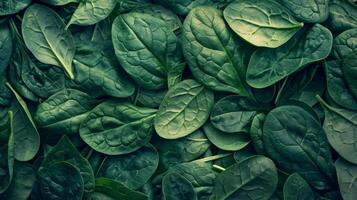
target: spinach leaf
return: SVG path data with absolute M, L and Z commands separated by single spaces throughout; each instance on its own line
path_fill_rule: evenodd
M 11 184 L 11 183 L 13 179 L 14 169 L 13 170 L 14 164 L 14 156 L 15 158 L 14 151 L 14 137 L 13 128 L 14 130 L 13 123 L 13 113 L 9 110 L 7 117 L 7 131 L 6 136 L 7 140 L 5 144 L 0 147 L 0 168 L 1 172 L 0 179 L 1 177 L 0 190 L 0 194 L 7 190 Z
M 266 116 L 264 113 L 260 113 L 256 115 L 255 115 L 253 119 L 250 128 L 250 132 L 249 130 L 251 140 L 255 150 L 258 154 L 265 154 L 264 144 L 263 137 L 263 126 Z
M 330 0 L 329 5 L 329 17 L 326 23 L 329 29 L 330 29 L 335 32 L 340 32 L 353 28 L 357 28 L 357 8 L 356 4 L 348 0 Z
M 213 194 L 210 199 L 214 200 L 243 199 L 262 199 L 268 200 L 273 194 L 277 186 L 278 178 L 277 173 L 277 169 L 275 166 L 273 161 L 266 157 L 262 156 L 254 156 L 249 158 L 231 166 L 217 176 L 213 190 Z
M 65 89 L 51 96 L 46 100 L 40 104 L 38 106 L 34 114 L 34 120 L 41 132 L 46 132 L 45 138 L 58 138 L 64 134 L 78 134 L 79 129 L 80 125 L 85 119 L 92 108 L 96 105 L 97 101 L 93 100 L 89 95 L 80 91 L 72 89 Z
M 244 96 L 249 96 L 249 88 L 245 82 L 245 73 L 251 51 L 248 45 L 236 38 L 224 21 L 219 10 L 211 7 L 199 7 L 192 10 L 186 18 L 184 22 L 182 42 L 184 55 L 192 73 L 196 80 L 213 90 L 231 92 Z M 198 26 L 195 24 L 201 24 Z
M 208 5 L 212 4 L 210 0 L 153 0 L 154 2 L 162 5 L 166 7 L 174 12 L 179 15 L 186 15 L 193 9 L 202 5 Z
M 283 45 L 275 49 L 270 49 L 262 48 L 255 51 L 250 59 L 250 61 L 247 70 L 247 81 L 249 85 L 255 88 L 262 88 L 270 86 L 297 71 L 301 70 L 309 64 L 326 58 L 330 54 L 332 46 L 332 34 L 328 29 L 318 24 L 316 24 L 307 30 L 304 29 L 297 33 L 293 38 Z
M 8 15 L 17 13 L 22 10 L 26 8 L 31 2 L 31 0 L 2 0 L 0 3 L 0 16 Z
M 73 81 L 76 85 L 74 86 L 86 92 L 92 96 L 102 96 L 105 94 L 116 97 L 127 97 L 131 96 L 134 92 L 135 88 L 134 84 L 126 75 L 119 65 L 116 59 L 113 55 L 114 51 L 111 43 L 106 42 L 102 42 L 102 44 L 91 42 L 93 43 L 82 43 L 79 45 L 77 45 L 77 50 L 73 62 L 73 72 L 75 76 Z
M 224 17 L 231 29 L 243 39 L 256 46 L 263 47 L 276 48 L 286 43 L 303 25 L 303 23 L 296 21 L 289 10 L 274 0 L 267 0 L 263 1 L 255 0 L 239 0 L 241 1 L 234 2 L 228 5 L 224 10 Z
M 105 194 L 106 197 L 105 200 L 147 200 L 147 198 L 143 193 L 131 190 L 120 183 L 116 181 L 106 178 L 101 177 L 96 179 L 96 186 L 95 191 Z M 102 195 L 100 199 L 104 199 Z
M 351 92 L 347 83 L 344 72 L 343 71 L 343 61 L 339 60 L 333 60 L 325 62 L 325 71 L 327 80 L 327 91 L 333 101 L 339 105 L 346 108 L 354 110 L 357 110 L 357 99 Z
M 82 139 L 85 142 L 92 148 L 97 151 L 109 155 L 118 155 L 131 153 L 147 144 L 151 138 L 153 131 L 152 124 L 157 110 L 155 109 L 140 107 L 134 105 L 130 103 L 118 100 L 110 100 L 102 103 L 95 107 L 81 124 L 79 132 Z
M 163 193 L 163 199 L 166 200 L 183 200 L 181 199 L 190 200 L 197 200 L 197 194 L 196 194 L 192 185 L 188 180 L 181 175 L 177 173 L 167 173 L 163 178 L 162 185 L 163 185 L 162 189 Z
M 209 122 L 207 122 L 203 127 L 203 129 L 206 135 L 210 142 L 211 142 L 217 147 L 223 150 L 230 151 L 236 151 L 242 149 L 250 143 L 250 136 L 245 133 L 229 133 L 223 132 L 217 129 Z
M 328 7 L 329 0 L 308 0 L 304 2 L 302 2 L 298 0 L 278 0 L 289 9 L 297 19 L 303 21 L 303 22 L 314 23 L 321 23 L 325 21 L 328 17 L 329 12 Z
M 336 150 L 339 155 L 348 161 L 357 164 L 357 156 L 356 151 L 357 145 L 356 147 L 357 141 L 356 137 L 357 135 L 357 112 L 349 110 L 339 108 L 335 108 L 329 105 L 319 97 L 317 98 L 324 109 L 325 113 L 325 118 L 323 126 L 328 140 L 331 146 Z
M 15 162 L 14 165 L 13 175 L 13 179 L 10 185 L 6 191 L 0 195 L 1 198 L 9 200 L 25 200 L 29 197 L 33 187 L 36 179 L 36 175 L 34 170 L 30 163 Z
M 332 163 L 332 158 L 329 145 L 323 129 L 318 121 L 307 110 L 295 105 L 286 105 L 275 108 L 267 114 L 263 127 L 263 137 L 265 150 L 268 156 L 274 160 L 278 168 L 283 171 L 289 173 L 297 172 L 315 188 L 320 190 L 330 188 L 332 187 L 331 183 L 334 179 L 334 169 Z
M 155 118 L 155 129 L 159 136 L 168 139 L 175 139 L 183 137 L 190 134 L 202 126 L 208 118 L 211 109 L 213 105 L 214 97 L 212 92 L 206 89 L 200 84 L 193 80 L 185 80 L 176 85 L 168 91 L 160 105 L 158 112 Z
M 39 178 L 41 194 L 43 199 L 55 200 L 56 199 L 66 199 L 81 200 L 83 195 L 84 185 L 82 177 L 79 170 L 73 165 L 67 162 L 57 162 L 41 170 L 39 174 Z
M 356 55 L 357 53 L 357 49 L 356 42 L 355 42 L 357 39 L 357 28 L 353 28 L 355 29 L 350 29 L 343 32 L 334 38 L 333 45 L 333 49 L 332 54 L 335 58 L 340 59 L 344 59 L 354 54 Z
M 204 154 L 208 150 L 211 145 L 209 141 L 203 132 L 199 129 L 191 134 L 179 139 L 173 140 L 167 140 L 155 135 L 152 140 L 152 144 L 156 147 L 159 153 L 159 170 L 165 170 L 172 166 L 180 163 L 193 161 L 193 160 L 198 158 Z
M 177 37 L 172 30 L 171 31 L 164 21 L 148 14 L 144 14 L 135 12 L 131 12 L 131 13 L 119 15 L 113 22 L 112 33 L 112 38 L 116 56 L 119 62 L 127 73 L 143 88 L 154 90 L 165 88 L 167 84 L 167 75 L 170 70 L 181 63 L 182 57 Z M 149 38 L 147 34 L 151 35 Z
M 357 74 L 357 64 L 356 60 L 357 58 L 357 54 L 355 54 L 343 60 L 342 68 L 348 87 L 356 99 L 357 97 L 357 78 L 356 80 Z
M 284 184 L 283 192 L 284 196 L 284 200 L 309 200 L 314 199 L 314 193 L 307 182 L 297 173 L 292 173 L 287 179 Z
M 249 131 L 250 125 L 253 118 L 258 112 L 261 109 L 259 105 L 247 98 L 235 95 L 227 96 L 219 100 L 214 106 L 211 113 L 210 119 L 214 127 L 224 132 L 233 133 L 248 133 Z
M 338 181 L 341 193 L 342 196 L 344 200 L 352 200 L 357 196 L 356 180 L 355 178 L 357 174 L 357 169 L 356 165 L 350 163 L 340 158 L 335 162 L 335 164 L 337 173 Z
M 79 1 L 80 3 L 75 11 L 72 16 L 69 22 L 67 23 L 66 28 L 67 29 L 71 24 L 82 25 L 82 26 L 95 24 L 109 16 L 109 15 L 115 7 L 116 3 L 116 0 L 88 0 L 84 1 Z
M 54 65 L 59 67 L 63 67 L 69 78 L 73 79 L 74 77 L 72 69 L 72 62 L 75 52 L 75 48 L 74 41 L 72 35 L 69 31 L 64 29 L 64 22 L 56 12 L 49 8 L 45 6 L 38 4 L 34 4 L 27 9 L 24 15 L 22 26 L 22 33 L 24 41 L 27 47 L 33 54 L 38 60 L 44 63 Z
M 11 55 L 13 48 L 13 43 L 11 39 L 12 38 L 10 29 L 9 28 L 7 21 L 0 23 L 0 75 L 1 75 L 5 72 L 10 61 Z M 0 9 L 1 11 L 1 7 L 0 5 Z
M 153 146 L 148 144 L 142 147 L 136 151 L 130 154 L 121 155 L 117 156 L 107 156 L 101 164 L 101 166 L 98 172 L 98 177 L 105 177 L 119 182 L 129 188 L 135 190 L 143 186 L 149 179 L 153 175 L 157 168 L 159 163 L 159 155 L 157 151 Z
M 16 160 L 21 161 L 28 161 L 32 159 L 37 153 L 39 149 L 40 145 L 40 139 L 39 134 L 34 123 L 30 112 L 29 111 L 25 101 L 21 97 L 12 87 L 9 83 L 6 83 L 7 87 L 9 88 L 13 95 L 16 100 L 12 102 L 10 109 L 13 112 L 14 116 L 13 120 L 16 125 L 13 130 L 15 146 L 14 145 L 15 152 L 15 156 Z
M 93 191 L 95 184 L 94 176 L 93 171 L 87 159 L 82 156 L 71 142 L 67 136 L 63 136 L 60 140 L 45 156 L 39 169 L 39 174 L 44 173 L 45 177 L 44 182 L 45 180 L 46 185 L 51 184 L 51 176 L 46 179 L 47 175 L 51 175 L 51 166 L 55 167 L 60 169 L 53 169 L 58 170 L 60 175 L 53 174 L 53 178 L 57 178 L 57 179 L 66 174 L 65 172 L 60 172 L 63 170 L 67 171 L 73 174 L 67 178 L 75 177 L 72 181 L 76 183 L 74 186 L 77 186 L 73 189 L 80 190 L 72 194 L 76 194 L 82 190 L 80 185 L 84 184 L 84 190 L 87 192 Z M 78 171 L 82 181 L 77 178 L 76 171 Z M 57 184 L 64 184 L 63 186 L 69 185 L 65 182 Z M 63 163 L 58 166 L 56 167 L 56 163 Z M 59 179 L 58 181 L 64 181 L 60 179 Z M 56 192 L 61 192 L 59 191 L 53 191 Z M 84 182 L 82 184 L 79 182 Z M 50 191 L 49 189 L 45 191 Z M 67 195 L 66 194 L 61 195 Z

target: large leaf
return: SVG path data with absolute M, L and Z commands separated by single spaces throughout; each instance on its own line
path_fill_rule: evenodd
M 83 26 L 95 24 L 109 16 L 109 15 L 115 7 L 117 1 L 115 0 L 88 0 L 84 1 L 80 1 L 80 3 L 75 11 L 72 16 L 66 27 L 67 28 L 72 24 L 81 25 Z
M 163 177 L 162 186 L 163 200 L 183 200 L 181 199 L 190 200 L 197 200 L 197 195 L 191 183 L 186 178 L 181 175 L 177 173 L 168 173 Z
M 132 190 L 126 187 L 120 183 L 111 179 L 101 177 L 96 179 L 96 186 L 95 190 L 98 192 L 102 193 L 110 197 L 114 200 L 148 200 L 147 195 L 146 197 L 143 193 Z
M 203 127 L 203 129 L 206 135 L 210 142 L 211 142 L 217 147 L 220 149 L 228 151 L 237 151 L 244 148 L 246 146 L 250 143 L 250 138 L 248 134 L 244 133 L 229 133 L 223 132 L 217 129 L 209 122 L 207 122 Z
M 348 109 L 357 110 L 357 99 L 352 93 L 347 83 L 347 79 L 345 78 L 346 74 L 344 74 L 343 69 L 343 61 L 339 60 L 331 60 L 325 62 L 325 70 L 327 87 L 327 91 L 332 100 L 339 105 L 343 107 Z M 355 79 L 354 77 L 352 80 Z
M 8 200 L 27 200 L 33 188 L 36 178 L 36 173 L 32 165 L 28 163 L 16 162 L 15 161 L 14 168 L 14 172 L 13 179 L 9 187 L 4 193 L 0 195 L 1 198 Z
M 213 108 L 210 116 L 210 120 L 215 127 L 220 130 L 224 132 L 233 133 L 248 133 L 249 131 L 251 122 L 253 118 L 258 112 L 258 111 L 262 109 L 259 105 L 249 99 L 248 98 L 236 95 L 230 95 L 232 96 L 227 96 L 221 99 L 215 104 Z
M 39 104 L 36 111 L 35 110 L 34 119 L 39 129 L 44 131 L 45 135 L 44 136 L 49 138 L 54 137 L 55 138 L 64 134 L 74 134 L 78 133 L 80 124 L 84 121 L 90 110 L 96 105 L 97 101 L 93 100 L 89 95 L 80 91 L 72 89 L 65 89 L 51 96 L 43 102 Z
M 275 48 L 280 46 L 288 41 L 304 24 L 296 21 L 288 9 L 274 0 L 266 0 L 262 1 L 258 0 L 239 0 L 241 1 L 234 2 L 228 5 L 223 12 L 225 19 L 234 32 L 247 41 L 255 46 Z
M 0 24 L 0 74 L 4 73 L 9 63 L 11 56 L 13 48 L 13 43 L 11 39 L 12 38 L 10 29 L 6 21 L 1 23 Z
M 231 92 L 244 96 L 249 96 L 249 89 L 244 81 L 246 68 L 251 51 L 249 46 L 236 37 L 225 23 L 221 15 L 220 11 L 214 8 L 205 6 L 193 9 L 184 21 L 183 35 L 182 39 L 183 51 L 187 62 L 194 77 L 201 83 L 213 90 Z M 195 25 L 199 23 L 199 27 Z
M 170 70 L 181 63 L 182 56 L 176 35 L 174 33 L 166 24 L 163 20 L 152 16 L 148 14 L 144 14 L 136 12 L 131 12 L 131 13 L 119 15 L 113 22 L 112 33 L 112 38 L 115 51 L 118 60 L 128 74 L 141 86 L 146 89 L 150 89 L 154 90 L 166 87 L 167 83 L 167 75 Z
M 206 89 L 200 84 L 195 81 L 190 79 L 180 82 L 170 89 L 161 103 L 159 110 L 155 118 L 155 129 L 159 136 L 168 139 L 175 139 L 183 137 L 190 134 L 202 126 L 208 118 L 211 109 L 213 105 L 214 97 L 212 92 Z
M 84 192 L 84 185 L 82 177 L 79 170 L 73 165 L 67 162 L 56 162 L 47 167 L 42 169 L 39 172 L 39 178 L 41 195 L 43 199 L 49 200 L 66 199 L 81 200 Z
M 134 83 L 130 78 L 126 77 L 127 75 L 122 69 L 114 56 L 113 57 L 114 51 L 111 42 L 101 42 L 101 44 L 95 43 L 82 43 L 77 46 L 76 54 L 73 61 L 73 70 L 75 77 L 73 81 L 81 90 L 86 92 L 92 96 L 101 96 L 105 94 L 110 95 L 116 97 L 126 97 L 130 96 L 134 93 L 135 87 Z
M 14 129 L 13 120 L 13 113 L 9 110 L 7 117 L 6 122 L 7 120 L 6 129 L 6 137 L 7 141 L 1 141 L 6 143 L 4 144 L 5 145 L 0 147 L 0 172 L 1 170 L 0 179 L 1 179 L 0 186 L 0 194 L 7 190 L 9 187 L 13 179 L 14 169 L 14 138 L 13 133 Z
M 82 156 L 71 142 L 67 136 L 63 136 L 60 140 L 46 155 L 39 169 L 39 173 L 50 171 L 50 167 L 54 165 L 59 162 L 65 162 L 73 165 L 74 169 L 79 170 L 81 178 L 83 179 L 84 186 L 84 190 L 88 192 L 93 191 L 95 184 L 94 174 L 89 162 Z M 69 170 L 75 174 L 74 170 L 67 166 L 62 166 L 65 170 Z M 65 172 L 58 172 L 64 176 Z M 63 184 L 67 184 L 64 181 Z
M 309 0 L 302 2 L 299 0 L 279 0 L 283 5 L 289 9 L 296 18 L 296 19 L 300 20 L 304 22 L 313 23 L 319 23 L 324 22 L 327 18 L 329 13 L 328 6 L 329 0 Z
M 333 45 L 333 49 L 332 54 L 335 58 L 340 59 L 344 59 L 354 54 L 356 55 L 357 53 L 357 47 L 356 43 L 357 37 L 357 28 L 353 28 L 355 29 L 350 29 L 343 32 L 334 38 Z
M 284 184 L 283 190 L 284 200 L 309 200 L 314 199 L 314 193 L 313 191 L 307 182 L 297 173 L 292 173 L 287 179 Z
M 262 156 L 254 156 L 249 158 L 231 166 L 217 176 L 213 190 L 213 194 L 209 200 L 222 200 L 245 199 L 253 199 L 268 200 L 273 194 L 277 186 L 278 180 L 277 168 L 275 166 L 273 161 L 266 157 Z
M 340 158 L 335 162 L 335 163 L 337 174 L 340 191 L 342 196 L 344 200 L 354 200 L 357 195 L 357 178 L 356 180 L 357 172 L 357 166 L 346 161 Z
M 68 76 L 72 79 L 74 78 L 72 67 L 72 62 L 75 52 L 75 46 L 73 38 L 70 32 L 64 29 L 65 26 L 63 21 L 57 13 L 51 9 L 45 6 L 38 4 L 34 4 L 26 10 L 23 18 L 22 27 L 22 33 L 24 41 L 27 47 L 33 54 L 37 59 L 44 63 L 54 65 L 59 67 L 63 67 Z
M 348 161 L 357 164 L 357 112 L 345 109 L 335 108 L 329 105 L 319 97 L 318 98 L 324 109 L 325 113 L 325 118 L 323 126 L 327 136 L 327 138 L 331 146 L 336 150 L 339 155 Z
M 273 159 L 279 169 L 285 172 L 290 173 L 297 172 L 314 187 L 317 189 L 324 189 L 331 188 L 331 183 L 334 179 L 334 171 L 330 149 L 325 133 L 320 124 L 313 115 L 312 115 L 302 107 L 295 105 L 284 105 L 276 108 L 269 112 L 265 119 L 263 130 L 263 138 L 265 150 L 269 156 L 269 157 Z
M 101 166 L 98 172 L 98 177 L 104 177 L 115 180 L 121 183 L 127 187 L 131 189 L 135 190 L 143 186 L 149 179 L 153 175 L 157 168 L 159 163 L 159 155 L 156 149 L 151 145 L 145 145 L 145 146 L 130 154 L 121 155 L 117 156 L 108 156 L 101 164 Z
M 14 14 L 22 10 L 28 6 L 31 2 L 31 0 L 2 0 L 0 3 L 0 16 Z
M 110 100 L 102 103 L 97 106 L 89 113 L 87 117 L 81 125 L 80 130 L 80 136 L 90 147 L 99 152 L 109 155 L 118 155 L 131 153 L 148 143 L 151 138 L 153 131 L 153 120 L 157 110 L 155 109 L 140 107 L 134 105 L 130 103 L 118 100 Z
M 300 70 L 309 64 L 326 58 L 330 54 L 332 47 L 332 34 L 328 29 L 318 24 L 316 24 L 307 30 L 302 30 L 299 32 L 288 42 L 280 47 L 275 49 L 270 49 L 262 48 L 255 51 L 250 60 L 247 71 L 247 81 L 249 85 L 255 88 L 262 88 L 270 86 L 295 72 Z
M 37 153 L 39 149 L 40 145 L 40 139 L 39 134 L 34 123 L 31 115 L 26 103 L 16 91 L 12 87 L 9 83 L 6 84 L 10 90 L 15 98 L 12 102 L 11 109 L 14 114 L 14 124 L 16 124 L 13 131 L 15 144 L 15 158 L 20 161 L 27 161 L 32 159 Z

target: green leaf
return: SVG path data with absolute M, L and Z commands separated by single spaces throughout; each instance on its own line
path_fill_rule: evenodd
M 265 150 L 270 158 L 273 159 L 279 169 L 287 173 L 297 172 L 298 173 L 315 188 L 320 190 L 330 188 L 335 177 L 330 148 L 325 133 L 320 124 L 310 113 L 300 106 L 294 105 L 284 105 L 274 109 L 267 114 L 263 127 L 263 138 Z
M 39 171 L 39 175 L 40 189 L 42 198 L 50 200 L 62 199 L 66 199 L 81 200 L 84 192 L 84 180 L 83 180 L 79 170 L 73 165 L 67 162 L 56 162 Z
M 357 110 L 357 99 L 352 93 L 347 83 L 347 74 L 343 72 L 343 68 L 349 68 L 345 66 L 341 60 L 331 60 L 325 62 L 325 69 L 327 85 L 327 91 L 332 100 L 340 106 L 341 106 L 348 109 Z M 351 75 L 353 76 L 353 72 Z
M 2 0 L 2 1 L 0 4 L 0 16 L 8 15 L 17 13 L 22 10 L 26 8 L 31 2 L 31 0 Z
M 95 190 L 111 197 L 116 200 L 148 200 L 147 195 L 146 197 L 143 193 L 134 191 L 126 187 L 120 183 L 116 181 L 109 179 L 100 177 L 102 178 L 96 178 L 96 186 Z
M 249 131 L 251 122 L 253 118 L 258 112 L 258 110 L 262 110 L 261 106 L 257 104 L 249 99 L 245 97 L 234 95 L 230 95 L 232 96 L 227 96 L 219 100 L 214 106 L 211 113 L 210 119 L 214 127 L 224 132 L 233 133 L 248 133 Z
M 330 0 L 329 5 L 329 17 L 327 21 L 326 20 L 326 24 L 329 29 L 334 32 L 340 32 L 353 28 L 357 28 L 357 7 L 355 3 L 351 2 L 351 0 Z
M 328 17 L 329 12 L 328 7 L 329 0 L 309 0 L 302 2 L 299 0 L 280 0 L 281 4 L 282 4 L 291 11 L 295 18 L 304 22 L 311 23 L 321 23 L 325 21 Z
M 168 173 L 163 177 L 162 186 L 163 200 L 184 200 L 182 199 L 189 200 L 197 200 L 197 195 L 192 184 L 185 178 L 181 175 L 177 173 Z
M 274 84 L 293 73 L 302 69 L 309 64 L 326 58 L 330 54 L 332 46 L 332 34 L 328 29 L 319 24 L 315 24 L 309 29 L 300 31 L 287 43 L 275 49 L 270 49 L 262 48 L 255 51 L 250 59 L 247 71 L 247 81 L 249 85 L 255 88 L 264 88 Z
M 7 86 L 11 91 L 16 100 L 13 100 L 10 110 L 14 113 L 14 124 L 16 124 L 13 130 L 15 145 L 15 156 L 16 160 L 21 161 L 27 161 L 32 159 L 37 153 L 39 149 L 40 145 L 40 138 L 34 122 L 33 123 L 32 117 L 29 111 L 26 103 L 16 91 L 12 87 L 9 83 L 6 83 Z
M 234 2 L 230 4 L 225 8 L 223 13 L 226 21 L 233 31 L 246 41 L 256 46 L 261 47 L 277 48 L 287 42 L 304 24 L 295 20 L 289 10 L 274 0 L 266 0 L 262 1 L 258 0 L 239 0 L 241 1 Z
M 167 84 L 167 75 L 170 70 L 181 63 L 182 57 L 177 37 L 169 28 L 164 21 L 148 14 L 144 14 L 135 12 L 131 12 L 131 13 L 119 15 L 113 22 L 112 33 L 112 39 L 116 55 L 119 62 L 127 73 L 142 87 L 146 89 L 155 90 L 165 88 Z
M 40 130 L 43 130 L 45 138 L 57 138 L 65 134 L 78 134 L 80 124 L 84 121 L 88 114 L 91 109 L 96 105 L 97 101 L 92 99 L 89 95 L 80 91 L 72 89 L 66 89 L 61 91 L 60 91 L 51 96 L 43 102 L 39 104 L 35 112 L 34 117 L 36 124 Z
M 13 43 L 11 39 L 12 38 L 10 29 L 9 28 L 7 21 L 0 23 L 0 74 L 2 74 L 5 72 L 8 65 L 9 64 L 12 53 L 13 47 Z M 1 11 L 1 7 L 0 5 L 0 9 Z
M 266 157 L 262 156 L 253 156 L 238 163 L 231 166 L 217 176 L 213 190 L 213 194 L 209 200 L 218 200 L 241 199 L 255 199 L 268 200 L 273 194 L 277 186 L 278 180 L 277 168 L 275 166 L 273 161 Z
M 245 73 L 251 51 L 250 46 L 236 38 L 224 21 L 219 10 L 206 6 L 193 9 L 184 21 L 183 35 L 182 39 L 183 51 L 193 76 L 202 84 L 213 90 L 219 91 L 232 92 L 244 96 L 249 96 L 249 88 L 245 82 Z
M 357 28 L 353 28 L 355 29 L 350 29 L 343 32 L 335 37 L 333 43 L 333 48 L 332 55 L 337 59 L 344 59 L 354 54 L 357 54 L 357 45 L 355 45 L 355 41 L 357 40 Z
M 93 191 L 95 184 L 94 176 L 93 171 L 88 160 L 83 157 L 78 151 L 68 138 L 67 136 L 63 136 L 57 144 L 46 154 L 44 159 L 39 169 L 40 174 L 43 169 L 47 173 L 46 171 L 50 171 L 50 167 L 56 163 L 61 162 L 65 162 L 73 165 L 74 169 L 79 170 L 81 176 L 83 180 L 84 186 L 84 190 L 87 192 Z M 72 173 L 76 174 L 73 169 L 68 169 L 71 167 L 62 166 L 64 170 L 68 170 Z M 62 174 L 60 177 L 64 175 L 65 173 L 58 172 Z M 69 185 L 65 182 L 64 183 L 65 185 Z M 72 181 L 78 181 L 77 179 Z
M 131 96 L 135 90 L 135 85 L 119 65 L 116 59 L 113 55 L 114 51 L 111 42 L 102 42 L 100 43 L 80 43 L 77 47 L 76 54 L 73 61 L 73 72 L 75 76 L 73 82 L 77 85 L 73 87 L 78 87 L 92 96 L 102 96 L 105 94 L 120 98 Z
M 283 191 L 284 196 L 284 200 L 310 200 L 315 199 L 314 197 L 315 195 L 313 191 L 307 182 L 297 173 L 292 173 L 287 179 L 284 184 Z
M 129 188 L 135 190 L 143 186 L 147 182 L 157 169 L 159 162 L 159 155 L 157 151 L 153 146 L 148 144 L 142 147 L 136 151 L 130 154 L 121 155 L 117 156 L 107 156 L 101 164 L 101 166 L 98 172 L 98 177 L 105 177 L 119 182 Z
M 11 183 L 13 179 L 14 169 L 13 170 L 14 164 L 14 156 L 15 158 L 14 151 L 14 135 L 13 130 L 14 132 L 13 119 L 13 115 L 12 111 L 9 111 L 7 115 L 7 134 L 6 136 L 7 140 L 5 145 L 0 147 L 0 172 L 1 170 L 0 179 L 1 179 L 0 186 L 0 194 L 7 190 L 11 184 Z
M 345 109 L 335 108 L 329 105 L 319 97 L 317 97 L 325 112 L 325 118 L 323 126 L 328 140 L 331 146 L 336 150 L 339 155 L 348 161 L 357 164 L 357 112 Z
M 109 16 L 109 15 L 113 10 L 114 9 L 117 2 L 116 0 L 87 0 L 85 1 L 80 1 L 80 3 L 75 11 L 72 16 L 70 20 L 66 26 L 66 30 L 71 24 L 74 24 L 84 26 L 91 25 L 95 24 Z
M 71 32 L 64 29 L 65 26 L 63 21 L 57 13 L 51 9 L 45 6 L 38 4 L 34 4 L 26 10 L 23 18 L 22 27 L 22 33 L 24 41 L 27 47 L 33 54 L 38 60 L 44 63 L 54 65 L 59 67 L 63 67 L 69 78 L 73 79 L 74 77 L 72 69 L 72 62 L 75 52 L 75 46 L 73 38 Z
M 346 82 L 351 92 L 357 100 L 357 61 L 357 53 L 343 60 L 342 68 L 345 76 Z
M 180 163 L 187 162 L 191 161 L 198 158 L 204 154 L 208 150 L 211 145 L 209 141 L 203 132 L 199 129 L 191 134 L 182 138 L 174 140 L 167 140 L 155 135 L 151 141 L 154 146 L 158 149 L 160 159 L 159 160 L 160 165 L 159 169 L 165 170 L 170 167 Z
M 335 163 L 337 174 L 337 179 L 338 181 L 341 194 L 344 200 L 354 200 L 357 194 L 357 185 L 356 187 L 357 181 L 356 177 L 357 175 L 357 166 L 346 161 L 340 158 L 335 162 Z
M 161 103 L 159 110 L 155 118 L 155 129 L 159 136 L 168 139 L 175 139 L 183 137 L 190 134 L 199 128 L 205 123 L 209 116 L 210 111 L 213 105 L 214 97 L 212 92 L 206 89 L 200 84 L 193 80 L 189 79 L 181 82 L 177 84 L 169 90 L 165 97 Z
M 27 200 L 30 195 L 36 179 L 36 173 L 32 165 L 28 163 L 16 162 L 14 164 L 14 172 L 13 179 L 9 187 L 4 193 L 0 195 L 1 198 L 8 200 Z
M 149 108 L 139 107 L 127 102 L 118 100 L 110 100 L 102 103 L 95 107 L 88 115 L 81 125 L 80 130 L 80 136 L 84 142 L 86 142 L 90 147 L 99 152 L 109 155 L 119 155 L 131 153 L 148 143 L 151 138 L 153 131 L 153 121 L 157 110 Z
M 245 133 L 229 133 L 223 132 L 217 129 L 209 122 L 207 122 L 203 127 L 203 129 L 206 135 L 210 142 L 211 142 L 217 147 L 220 149 L 228 151 L 237 151 L 244 148 L 246 146 L 250 143 L 250 136 Z

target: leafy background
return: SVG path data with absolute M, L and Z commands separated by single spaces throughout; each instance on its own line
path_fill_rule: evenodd
M 0 200 L 50 200 L 69 199 L 114 200 L 262 200 L 274 199 L 295 200 L 357 200 L 357 4 L 354 0 L 92 0 L 1 0 L 0 8 Z

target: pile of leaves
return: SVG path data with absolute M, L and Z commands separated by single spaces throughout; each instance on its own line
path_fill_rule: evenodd
M 114 0 L 0 0 L 0 200 L 79 200 L 83 199 L 100 200 L 287 200 L 357 200 L 357 4 L 354 0 Z

